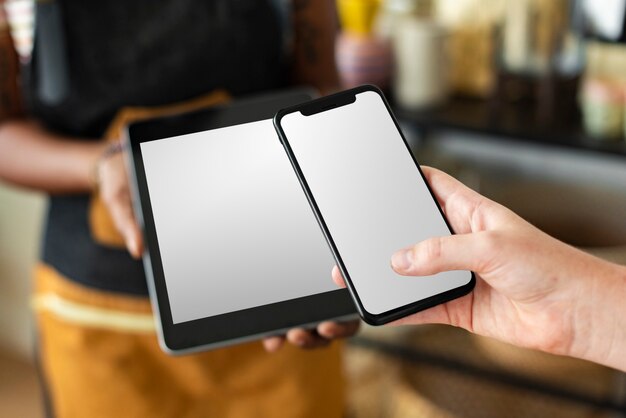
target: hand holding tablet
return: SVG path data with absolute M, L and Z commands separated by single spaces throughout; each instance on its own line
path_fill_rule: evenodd
M 135 175 L 136 215 L 144 231 L 147 250 L 144 260 L 151 297 L 160 327 L 160 342 L 165 350 L 176 354 L 218 347 L 289 332 L 290 339 L 305 346 L 322 345 L 328 336 L 338 337 L 356 332 L 355 324 L 333 325 L 327 321 L 340 321 L 355 318 L 354 307 L 346 291 L 336 289 L 328 279 L 333 261 L 281 146 L 270 119 L 277 109 L 307 100 L 309 95 L 296 92 L 247 101 L 184 115 L 138 123 L 130 126 L 129 137 L 132 151 L 129 171 Z M 268 348 L 275 350 L 282 340 L 273 338 L 267 342 Z M 305 329 L 319 327 L 320 338 Z

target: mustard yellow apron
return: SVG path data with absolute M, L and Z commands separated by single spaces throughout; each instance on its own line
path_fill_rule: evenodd
M 267 354 L 259 341 L 194 355 L 174 357 L 164 354 L 158 346 L 150 304 L 147 298 L 125 295 L 88 288 L 70 280 L 48 265 L 40 264 L 36 269 L 33 301 L 38 329 L 42 372 L 54 416 L 58 418 L 97 417 L 217 417 L 224 418 L 247 417 L 341 417 L 344 409 L 344 382 L 341 369 L 341 342 L 324 349 L 304 350 L 286 345 L 279 353 Z M 166 108 L 125 110 L 114 122 L 108 136 L 119 135 L 120 129 L 130 120 L 195 109 L 224 101 L 227 96 L 221 92 L 186 103 Z M 98 196 L 93 197 L 90 212 L 90 222 L 94 239 L 101 243 L 119 246 L 123 244 Z

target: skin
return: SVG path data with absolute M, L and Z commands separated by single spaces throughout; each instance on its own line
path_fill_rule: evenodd
M 130 256 L 139 259 L 144 249 L 141 232 L 133 215 L 130 190 L 123 155 L 119 153 L 105 158 L 101 157 L 107 145 L 98 141 L 81 141 L 74 138 L 53 133 L 47 130 L 34 120 L 27 118 L 0 119 L 0 179 L 12 184 L 53 194 L 90 193 L 96 184 L 118 230 L 124 238 Z M 293 18 L 295 30 L 293 62 L 293 83 L 313 86 L 322 91 L 332 90 L 337 84 L 337 76 L 334 63 L 334 34 L 336 28 L 334 2 L 329 0 L 319 1 L 295 0 Z M 265 339 L 263 343 L 267 351 L 273 352 L 279 350 L 286 341 L 303 348 L 315 348 L 327 345 L 335 338 L 344 338 L 355 334 L 360 326 L 358 320 L 346 323 L 330 322 L 321 323 L 315 330 L 292 329 L 284 336 L 277 336 Z M 14 52 L 0 49 L 0 54 L 9 54 Z
M 93 182 L 92 178 L 95 164 L 106 145 L 93 141 L 79 141 L 49 132 L 33 119 L 12 119 L 5 121 L 0 121 L 0 179 L 18 186 L 41 191 L 52 194 L 81 193 L 90 191 Z
M 423 171 L 450 223 L 457 235 L 431 238 L 396 252 L 391 258 L 391 266 L 399 274 L 405 276 L 424 276 L 452 270 L 470 270 L 476 273 L 477 282 L 474 291 L 466 296 L 398 320 L 395 325 L 435 323 L 447 324 L 463 328 L 471 332 L 520 346 L 584 359 L 626 371 L 626 290 L 626 267 L 599 259 L 555 239 L 539 230 L 506 208 L 480 195 L 446 174 L 435 169 L 423 167 Z M 331 274 L 338 286 L 346 286 L 336 266 Z M 405 277 L 397 280 L 419 280 L 419 277 Z

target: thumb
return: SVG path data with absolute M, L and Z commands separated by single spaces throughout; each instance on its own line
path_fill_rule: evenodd
M 482 232 L 430 238 L 412 246 L 398 251 L 391 257 L 391 266 L 398 274 L 414 276 L 427 276 L 446 271 L 461 270 L 469 270 L 481 273 L 493 255 L 494 248 L 489 248 L 491 240 L 487 232 Z
M 141 231 L 134 217 L 131 206 L 130 199 L 118 198 L 106 200 L 110 213 L 116 227 L 123 237 L 129 252 L 136 259 L 140 258 L 143 251 L 143 243 Z
M 140 259 L 144 250 L 143 245 L 143 240 L 141 232 L 136 222 L 133 222 L 128 228 L 124 235 L 127 247 L 132 257 L 136 259 Z

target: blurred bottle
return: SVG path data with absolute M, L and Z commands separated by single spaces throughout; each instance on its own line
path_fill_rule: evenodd
M 585 130 L 591 137 L 600 140 L 614 140 L 618 139 L 622 136 L 624 129 L 624 112 L 626 107 L 624 105 L 624 93 L 623 84 L 615 80 L 599 78 L 588 78 L 583 82 L 580 95 L 580 99 Z
M 382 0 L 381 9 L 376 19 L 374 30 L 381 36 L 392 40 L 397 32 L 398 25 L 403 21 L 414 16 L 429 19 L 433 13 L 433 4 L 432 0 Z
M 338 0 L 338 6 L 339 14 L 342 26 L 342 30 L 337 38 L 336 57 L 340 81 L 343 88 L 349 88 L 364 84 L 373 84 L 384 90 L 388 87 L 393 63 L 392 49 L 389 39 L 380 36 L 373 31 L 373 25 L 380 6 L 380 0 Z
M 433 0 L 386 0 L 376 26 L 378 33 L 391 39 L 394 47 L 395 69 L 392 84 L 393 95 L 396 103 L 405 108 L 426 108 L 436 106 L 444 102 L 447 98 L 449 89 L 447 61 L 445 51 L 446 34 L 443 28 L 436 23 L 433 17 Z
M 558 118 L 562 121 L 576 116 L 576 102 L 577 90 L 584 64 L 583 19 L 582 0 L 507 0 L 505 10 L 503 23 L 500 32 L 497 57 L 498 75 L 495 92 L 497 99 L 505 101 L 531 100 L 536 102 L 540 118 L 546 121 Z
M 583 64 L 583 17 L 582 2 L 578 0 L 552 0 L 548 1 L 528 0 L 508 0 L 506 4 L 502 35 L 499 64 L 502 70 L 512 73 L 532 75 L 540 77 L 552 72 L 565 76 L 581 74 Z
M 16 51 L 19 57 L 21 62 L 26 63 L 30 60 L 32 54 L 34 43 L 35 0 L 0 0 L 0 3 L 4 3 L 4 9 Z

